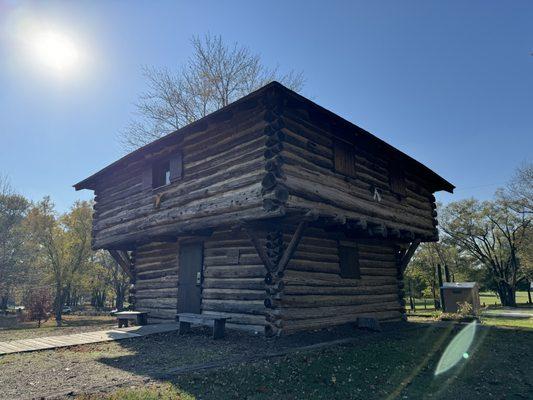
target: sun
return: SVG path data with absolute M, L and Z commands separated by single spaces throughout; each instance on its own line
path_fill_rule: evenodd
M 61 73 L 70 71 L 74 69 L 78 63 L 79 59 L 79 52 L 72 40 L 65 35 L 59 32 L 49 31 L 39 33 L 35 33 L 32 39 L 32 52 L 37 61 L 46 67 Z

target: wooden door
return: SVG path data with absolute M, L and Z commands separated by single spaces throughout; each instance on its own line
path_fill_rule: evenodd
M 180 244 L 179 256 L 178 277 L 179 282 L 178 291 L 178 302 L 177 309 L 179 313 L 195 313 L 199 314 L 201 310 L 202 274 L 203 258 L 203 242 L 197 242 L 195 243 L 188 243 Z

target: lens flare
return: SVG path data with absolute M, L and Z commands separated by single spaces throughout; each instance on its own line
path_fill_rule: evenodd
M 476 330 L 476 321 L 474 320 L 459 332 L 446 348 L 438 363 L 437 367 L 435 371 L 435 375 L 439 375 L 451 369 L 462 359 L 468 359 L 469 355 L 468 351 L 474 339 Z

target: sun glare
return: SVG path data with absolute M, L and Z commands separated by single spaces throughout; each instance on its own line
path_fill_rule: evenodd
M 79 53 L 73 42 L 67 37 L 57 32 L 44 32 L 36 34 L 32 40 L 32 50 L 37 60 L 45 66 L 59 72 L 67 72 L 75 68 L 79 58 Z

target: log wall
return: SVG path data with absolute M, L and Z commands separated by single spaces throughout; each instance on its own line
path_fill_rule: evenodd
M 216 232 L 204 242 L 204 272 L 202 306 L 202 314 L 221 314 L 232 318 L 227 323 L 229 327 L 263 332 L 265 323 L 265 309 L 264 305 L 265 293 L 265 286 L 264 279 L 266 271 L 248 237 L 239 230 L 221 230 Z
M 140 311 L 145 311 L 149 313 L 149 323 L 170 322 L 174 322 L 177 307 L 178 273 L 178 243 L 159 243 L 155 242 L 146 245 L 140 246 L 135 253 L 135 276 L 136 280 L 134 294 L 133 294 L 136 309 Z
M 384 321 L 400 320 L 405 312 L 401 280 L 398 276 L 398 250 L 395 243 L 375 240 L 339 241 L 343 244 L 358 245 L 361 279 L 347 279 L 340 276 L 338 242 L 332 234 L 319 229 L 308 229 L 303 237 L 293 258 L 289 263 L 282 278 L 284 289 L 267 312 L 267 335 L 284 334 L 305 330 L 318 329 L 356 321 L 357 317 L 368 316 Z M 291 237 L 285 234 L 286 241 Z
M 322 328 L 354 321 L 361 316 L 372 316 L 384 321 L 399 320 L 404 312 L 402 276 L 398 276 L 398 247 L 390 242 L 372 240 L 338 241 L 333 234 L 317 228 L 308 228 L 282 277 L 276 280 L 276 294 L 272 295 L 273 285 L 265 285 L 266 271 L 248 237 L 239 230 L 219 230 L 204 241 L 204 259 L 202 293 L 202 313 L 230 316 L 229 327 L 260 332 L 266 331 L 270 335 Z M 135 260 L 136 266 L 135 304 L 138 310 L 149 312 L 151 322 L 172 322 L 176 313 L 179 284 L 179 243 L 152 243 L 138 248 Z M 340 276 L 338 244 L 357 243 L 360 260 L 361 279 L 345 279 Z M 290 226 L 280 234 L 286 244 L 291 238 Z M 261 244 L 266 246 L 269 234 L 261 234 Z
M 95 207 L 93 234 L 95 248 L 118 248 L 126 243 L 149 242 L 165 236 L 235 221 L 235 219 L 257 218 L 265 214 L 262 206 L 261 181 L 264 171 L 264 153 L 266 137 L 263 131 L 265 124 L 265 107 L 256 102 L 255 107 L 240 110 L 234 117 L 232 113 L 224 113 L 218 120 L 195 132 L 187 132 L 173 144 L 165 147 L 157 154 L 149 154 L 149 158 L 137 159 L 99 179 L 95 191 Z M 144 187 L 142 178 L 145 170 L 151 168 L 152 161 L 177 151 L 183 152 L 183 178 L 169 185 L 156 189 Z
M 268 188 L 275 185 L 288 191 L 288 199 L 284 205 L 289 210 L 298 210 L 315 209 L 322 215 L 341 216 L 385 228 L 384 235 L 389 230 L 398 236 L 400 232 L 406 232 L 425 240 L 433 240 L 437 239 L 435 200 L 429 185 L 412 171 L 391 159 L 389 154 L 370 151 L 358 143 L 355 131 L 350 146 L 355 149 L 355 178 L 335 171 L 334 149 L 336 140 L 348 140 L 337 136 L 334 131 L 327 130 L 311 122 L 307 111 L 284 107 L 278 113 L 275 121 L 276 127 L 270 130 L 270 140 L 266 143 L 272 145 L 275 151 L 265 153 L 268 165 L 272 165 L 272 171 L 263 180 L 263 187 Z M 401 167 L 406 183 L 405 195 L 401 196 L 391 191 L 390 185 L 391 169 Z
M 216 231 L 211 237 L 204 239 L 204 258 L 202 292 L 202 313 L 223 315 L 231 318 L 227 326 L 241 329 L 263 332 L 265 323 L 265 286 L 264 282 L 265 270 L 248 238 L 238 230 Z M 174 243 L 153 243 L 138 247 L 136 254 L 136 265 L 135 304 L 138 310 L 149 312 L 150 322 L 172 322 L 176 315 L 179 284 L 179 242 Z

